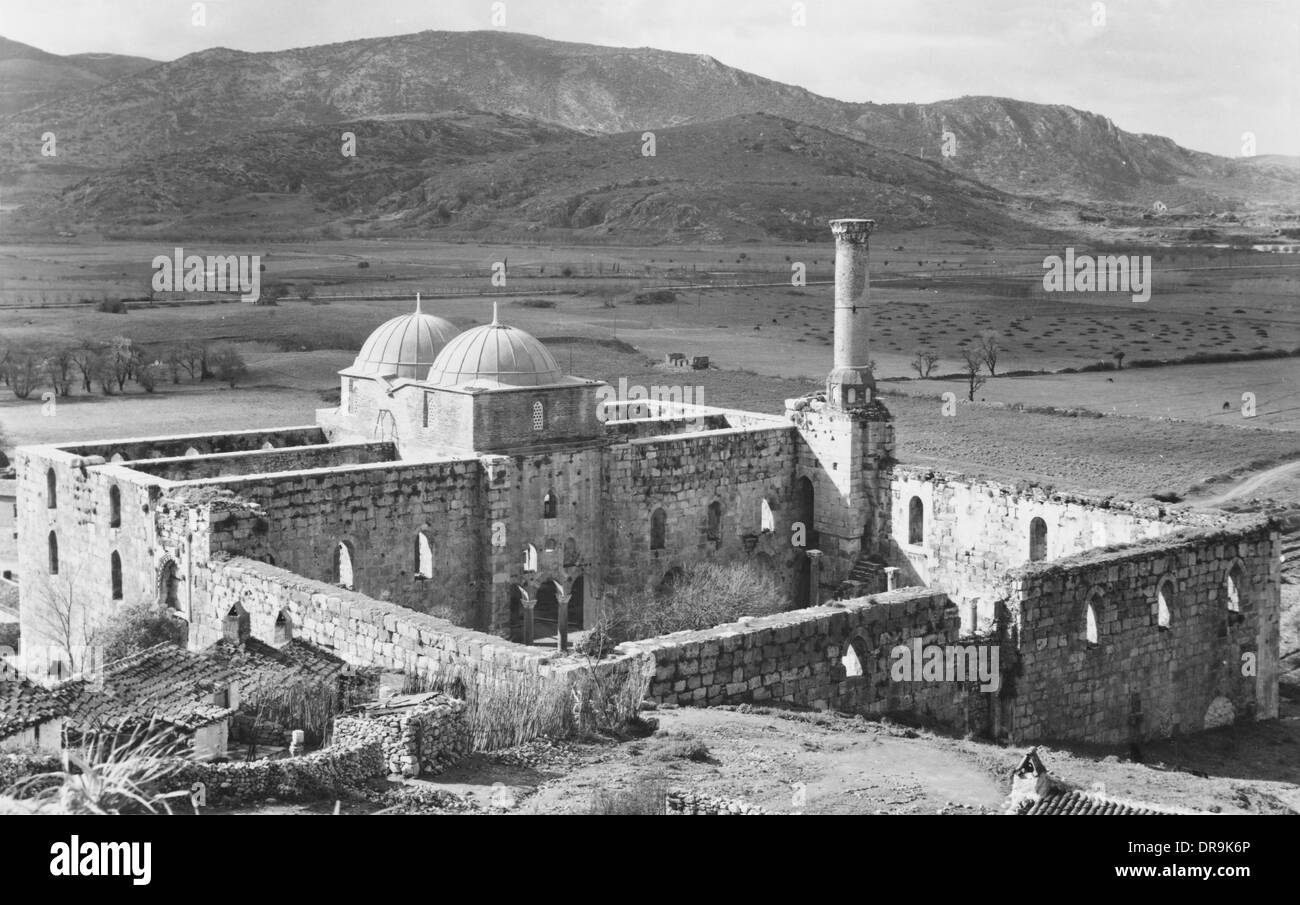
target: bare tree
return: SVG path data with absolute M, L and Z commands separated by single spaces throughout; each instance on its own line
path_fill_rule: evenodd
M 1111 351 L 1111 355 L 1115 362 L 1115 370 L 1122 370 L 1122 363 L 1126 353 L 1118 348 Z
M 43 361 L 43 368 L 53 387 L 56 394 L 60 396 L 70 396 L 71 392 L 75 367 L 72 348 L 64 346 L 54 349 Z
M 85 655 L 96 645 L 95 632 L 88 619 L 85 608 L 77 606 L 73 589 L 77 572 L 70 575 L 46 575 L 34 580 L 41 592 L 37 597 L 35 624 L 40 639 L 46 642 L 52 653 L 57 653 L 67 665 L 70 674 L 75 674 L 87 665 Z M 24 655 L 34 646 L 24 638 Z
M 917 371 L 919 377 L 923 379 L 930 377 L 934 369 L 940 361 L 939 355 L 932 350 L 926 349 L 918 349 L 911 363 L 911 367 Z
M 999 356 L 1004 349 L 1001 343 L 1001 337 L 995 330 L 984 330 L 980 335 L 977 348 L 982 361 L 988 368 L 990 376 L 996 376 L 996 368 Z
M 981 373 L 986 360 L 982 348 L 976 346 L 966 345 L 959 350 L 963 363 L 963 368 L 968 384 L 968 400 L 973 402 L 975 398 L 975 393 L 989 379 Z
M 28 352 L 10 354 L 6 362 L 6 373 L 7 381 L 12 391 L 18 399 L 27 399 L 39 383 L 41 372 L 41 359 L 35 354 Z

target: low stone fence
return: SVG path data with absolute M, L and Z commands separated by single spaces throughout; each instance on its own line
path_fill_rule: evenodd
M 388 773 L 410 777 L 438 774 L 471 752 L 472 747 L 465 702 L 439 693 L 428 693 L 396 696 L 380 702 L 366 705 L 355 714 L 336 718 L 334 726 L 334 745 L 375 741 L 380 744 Z
M 209 763 L 185 761 L 168 778 L 165 785 L 174 790 L 193 790 L 196 783 L 200 783 L 208 805 L 249 803 L 272 797 L 292 800 L 317 798 L 331 794 L 340 794 L 349 787 L 383 775 L 385 771 L 382 748 L 377 741 L 355 741 L 345 745 L 335 745 L 303 756 L 244 762 Z

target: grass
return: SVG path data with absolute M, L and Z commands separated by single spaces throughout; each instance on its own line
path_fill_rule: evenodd
M 592 815 L 666 815 L 667 809 L 668 783 L 663 776 L 655 774 L 635 778 L 629 788 L 613 790 L 599 790 L 593 793 L 588 813 Z
M 171 814 L 173 801 L 189 799 L 189 791 L 160 791 L 171 777 L 183 768 L 184 761 L 176 757 L 176 740 L 150 726 L 122 738 L 100 735 L 80 749 L 64 749 L 62 769 L 25 777 L 0 795 L 0 812 L 78 815 Z

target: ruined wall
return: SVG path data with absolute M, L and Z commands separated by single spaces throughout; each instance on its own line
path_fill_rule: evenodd
M 161 556 L 154 525 L 154 509 L 162 484 L 144 483 L 139 475 L 119 465 L 82 465 L 80 457 L 52 447 L 23 447 L 16 456 L 18 524 L 19 537 L 20 611 L 24 651 L 31 652 L 40 645 L 49 661 L 78 660 L 75 649 L 86 645 L 88 636 L 124 605 L 158 599 L 158 578 Z M 120 525 L 111 525 L 110 494 L 115 485 L 120 495 Z M 121 560 L 121 597 L 115 600 L 112 573 L 113 553 Z M 55 506 L 49 506 L 46 475 L 52 469 L 55 476 Z M 51 574 L 50 538 L 53 534 L 57 547 L 57 573 Z
M 648 697 L 657 701 L 699 706 L 776 701 L 822 709 L 831 708 L 875 715 L 906 712 L 964 730 L 993 731 L 999 695 L 981 691 L 972 683 L 940 682 L 896 682 L 891 679 L 891 653 L 895 646 L 919 639 L 922 644 L 956 644 L 960 627 L 955 609 L 944 593 L 915 588 L 753 619 L 701 631 L 679 633 L 619 646 L 619 652 L 647 652 L 655 658 L 655 673 Z M 844 658 L 853 649 L 862 673 L 848 676 Z
M 229 492 L 260 507 L 258 513 L 226 513 L 211 523 L 210 549 L 265 560 L 303 576 L 332 584 L 336 581 L 338 544 L 348 544 L 355 589 L 375 598 L 390 600 L 420 612 L 433 613 L 463 625 L 476 625 L 480 621 L 479 600 L 489 586 L 482 567 L 488 526 L 480 505 L 483 475 L 477 459 L 454 461 L 351 466 L 282 474 L 218 479 L 180 487 L 181 494 Z M 433 552 L 431 578 L 416 576 L 418 534 L 424 530 Z
M 482 626 L 503 637 L 519 631 L 523 613 L 511 608 L 510 589 L 519 585 L 535 600 L 543 583 L 557 580 L 571 597 L 568 624 L 575 630 L 597 618 L 602 594 L 607 541 L 604 523 L 601 479 L 603 448 L 599 446 L 575 446 L 525 454 L 485 457 L 483 466 L 488 473 L 482 529 L 488 537 L 485 573 L 493 578 L 490 619 Z M 530 572 L 527 551 L 530 546 L 535 553 L 535 567 Z M 547 494 L 553 495 L 553 511 L 546 507 Z
M 268 448 L 314 445 L 325 442 L 325 435 L 318 426 L 309 426 L 172 436 L 168 437 L 129 439 L 65 445 L 60 448 L 76 456 L 103 456 L 107 461 L 118 455 L 125 461 L 140 459 L 182 457 L 192 448 L 201 454 L 244 452 Z
M 609 554 L 606 581 L 606 595 L 638 591 L 648 582 L 657 582 L 671 570 L 698 561 L 755 561 L 769 567 L 789 582 L 792 596 L 800 551 L 791 545 L 791 523 L 797 519 L 797 502 L 794 498 L 795 435 L 788 426 L 748 430 L 723 430 L 684 436 L 638 440 L 609 446 L 604 473 L 604 518 Z M 666 513 L 665 543 L 662 550 L 651 550 L 652 514 L 661 507 Z M 721 520 L 716 539 L 709 536 L 709 505 L 716 501 L 722 505 Z M 761 523 L 762 502 L 765 498 L 773 512 L 774 530 L 764 534 Z
M 889 562 L 901 568 L 900 583 L 943 588 L 959 603 L 965 629 L 990 626 L 1001 582 L 1009 570 L 1030 562 L 1031 523 L 1041 518 L 1045 526 L 1045 561 L 1057 560 L 1088 549 L 1165 535 L 1177 529 L 1178 524 L 1160 520 L 1160 508 L 1141 509 L 1049 492 L 1036 486 L 1016 487 L 918 468 L 894 466 L 889 497 Z M 919 499 L 922 512 L 922 542 L 916 545 L 909 541 L 911 499 Z
M 860 410 L 845 412 L 826 405 L 822 399 L 805 398 L 787 401 L 787 413 L 794 423 L 799 438 L 797 479 L 809 482 L 813 501 L 810 529 L 816 530 L 815 544 L 824 553 L 821 583 L 828 592 L 848 578 L 862 553 L 880 552 L 881 541 L 887 534 L 888 467 L 892 464 L 895 446 L 892 419 L 884 405 L 878 400 Z
M 1083 554 L 1056 562 L 1031 564 L 1009 574 L 1007 604 L 1012 630 L 1018 634 L 1022 673 L 1016 681 L 1012 733 L 1018 741 L 1054 738 L 1113 744 L 1196 731 L 1236 719 L 1277 716 L 1280 550 L 1277 532 L 1265 524 L 1238 531 L 1187 531 L 1128 549 Z M 1230 609 L 1227 579 L 1234 567 L 1239 570 L 1236 585 L 1239 613 Z M 1088 641 L 1088 605 L 1094 608 L 1097 642 Z M 1166 588 L 1167 627 L 1161 625 L 1159 589 Z
M 391 461 L 397 457 L 392 443 L 356 443 L 352 444 L 301 446 L 243 452 L 161 459 L 149 459 L 133 463 L 132 469 L 141 473 L 179 482 L 249 474 L 267 474 L 359 464 L 372 464 Z

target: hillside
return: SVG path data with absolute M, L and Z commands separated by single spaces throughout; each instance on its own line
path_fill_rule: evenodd
M 871 211 L 887 219 L 895 231 L 937 226 L 980 238 L 1030 239 L 1042 233 L 1023 222 L 1024 203 L 930 162 L 774 116 L 757 114 L 658 130 L 654 157 L 642 155 L 642 132 L 587 135 L 508 115 L 462 111 L 438 117 L 410 117 L 261 132 L 207 145 L 197 153 L 170 153 L 85 179 L 47 203 L 31 204 L 18 213 L 15 229 L 96 229 L 134 235 L 201 236 L 278 225 L 298 230 L 355 229 L 361 235 L 576 233 L 641 242 L 671 241 L 818 240 L 827 220 L 847 209 Z M 347 130 L 357 135 L 356 157 L 340 154 L 340 135 Z
M 156 65 L 156 60 L 112 54 L 82 54 L 59 56 L 19 42 L 0 37 L 0 116 L 4 116 L 69 95 L 93 90 L 117 78 L 124 77 Z
M 185 151 L 238 134 L 401 115 L 442 113 L 461 107 L 534 119 L 571 130 L 609 134 L 705 123 L 736 114 L 765 113 L 865 140 L 879 147 L 935 159 L 944 166 L 1007 192 L 1090 201 L 1147 203 L 1150 198 L 1211 208 L 1265 202 L 1300 203 L 1300 175 L 1289 167 L 1243 171 L 1238 162 L 1184 149 L 1166 138 L 1123 132 L 1105 117 L 1069 108 L 994 98 L 964 98 L 925 105 L 852 103 L 823 97 L 724 65 L 711 57 L 639 48 L 598 47 L 497 31 L 427 32 L 266 53 L 247 53 L 221 48 L 200 52 L 50 101 L 38 112 L 19 112 L 0 120 L 0 179 L 29 184 L 56 165 L 32 154 L 30 136 L 50 129 L 59 135 L 63 185 L 93 169 L 123 166 L 138 158 Z M 939 157 L 945 130 L 957 136 L 956 156 Z

